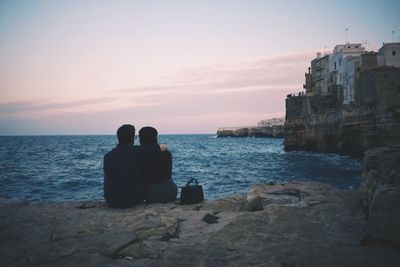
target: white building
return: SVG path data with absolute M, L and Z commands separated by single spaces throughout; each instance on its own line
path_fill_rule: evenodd
M 389 43 L 385 44 L 380 48 L 378 53 L 372 51 L 366 52 L 361 43 L 336 45 L 332 54 L 326 54 L 321 57 L 321 53 L 317 53 L 317 57 L 311 61 L 311 66 L 308 73 L 304 74 L 306 82 L 303 86 L 306 90 L 308 97 L 315 94 L 324 95 L 334 95 L 340 99 L 343 99 L 343 104 L 348 105 L 355 101 L 357 88 L 357 81 L 360 77 L 360 73 L 380 66 L 387 67 L 395 67 L 400 68 L 400 42 L 396 43 Z
M 361 56 L 365 51 L 365 47 L 362 47 L 361 43 L 357 43 L 353 44 L 347 43 L 347 44 L 335 46 L 332 56 L 331 64 L 330 67 L 330 71 L 331 71 L 333 75 L 332 74 L 334 84 L 338 85 L 342 85 L 343 84 L 344 74 L 344 66 L 343 62 L 346 57 L 353 57 L 353 58 Z
M 389 66 L 396 67 L 400 68 L 400 42 L 396 43 L 384 43 L 383 46 L 379 49 L 378 56 L 378 66 Z
M 345 57 L 342 62 L 343 75 L 342 84 L 343 100 L 343 104 L 349 104 L 355 100 L 355 84 L 357 72 L 357 67 L 358 69 L 360 65 L 360 61 L 361 57 Z

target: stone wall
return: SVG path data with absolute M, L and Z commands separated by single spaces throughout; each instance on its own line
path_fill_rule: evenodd
M 362 156 L 364 151 L 370 148 L 400 143 L 400 68 L 375 68 L 360 73 L 355 101 L 349 105 L 343 105 L 340 98 L 333 96 L 324 96 L 312 94 L 304 96 L 291 96 L 286 99 L 285 142 L 285 151 L 296 150 L 316 151 L 346 154 L 356 156 Z

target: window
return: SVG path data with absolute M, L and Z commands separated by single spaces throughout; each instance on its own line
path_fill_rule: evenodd
M 341 66 L 342 59 L 340 57 L 339 62 L 339 66 Z
M 396 55 L 396 51 L 392 51 L 392 56 L 395 56 Z
M 336 70 L 337 69 L 336 65 L 336 61 L 334 64 L 334 69 Z
M 355 48 L 359 48 L 358 44 L 357 46 L 356 44 Z

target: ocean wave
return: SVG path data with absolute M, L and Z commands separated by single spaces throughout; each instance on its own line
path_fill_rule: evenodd
M 214 135 L 161 135 L 159 139 L 160 143 L 167 143 L 173 155 L 173 178 L 179 187 L 184 186 L 190 178 L 196 178 L 204 186 L 206 199 L 216 199 L 227 195 L 245 192 L 253 185 L 257 183 L 280 182 L 295 180 L 318 181 L 327 182 L 337 187 L 354 190 L 358 188 L 361 177 L 361 161 L 352 158 L 331 154 L 311 153 L 298 151 L 292 152 L 284 152 L 281 139 L 256 138 L 214 138 Z M 115 136 L 52 136 L 32 137 L 0 137 L 0 197 L 13 198 L 22 198 L 34 201 L 53 201 L 86 200 L 102 198 L 102 188 L 103 178 L 102 161 L 105 153 L 115 147 L 116 141 Z

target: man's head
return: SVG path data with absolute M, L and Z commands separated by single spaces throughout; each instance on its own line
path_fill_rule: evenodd
M 119 144 L 133 144 L 133 142 L 135 134 L 135 130 L 134 126 L 129 124 L 125 124 L 118 128 L 117 133 Z
M 145 127 L 141 128 L 139 132 L 140 142 L 141 145 L 149 145 L 158 144 L 157 137 L 158 133 L 156 129 L 148 126 L 149 127 Z

